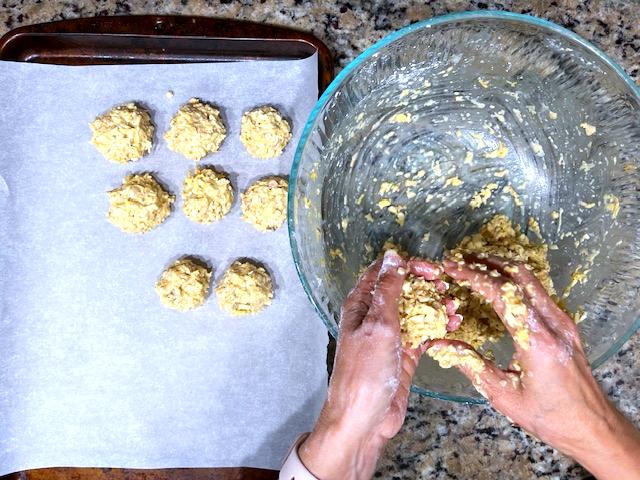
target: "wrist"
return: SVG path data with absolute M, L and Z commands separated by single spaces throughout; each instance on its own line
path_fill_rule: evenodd
M 610 410 L 596 420 L 589 428 L 588 434 L 580 444 L 568 446 L 560 449 L 572 457 L 599 479 L 605 480 L 610 479 L 621 480 L 629 478 L 635 478 L 636 472 L 640 471 L 640 459 L 638 455 L 640 448 L 640 434 L 633 424 L 611 405 Z
M 299 457 L 307 469 L 315 476 L 321 480 L 332 480 L 337 479 L 352 480 L 370 478 L 375 471 L 376 465 L 386 443 L 385 439 L 376 435 L 357 435 L 345 426 L 332 425 L 327 426 L 319 422 L 311 433 L 300 446 L 298 452 Z

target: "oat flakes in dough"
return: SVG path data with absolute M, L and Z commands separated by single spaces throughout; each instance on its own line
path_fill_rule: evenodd
M 208 268 L 193 261 L 185 258 L 175 262 L 164 271 L 161 276 L 156 285 L 156 291 L 163 305 L 168 308 L 180 311 L 185 311 L 193 309 L 203 304 L 206 299 L 209 289 L 211 276 L 211 272 Z
M 555 291 L 549 274 L 550 268 L 547 255 L 548 247 L 543 243 L 534 243 L 521 231 L 519 226 L 513 226 L 509 218 L 504 215 L 496 215 L 480 229 L 478 233 L 465 237 L 450 253 L 453 259 L 462 260 L 464 254 L 486 254 L 529 265 L 533 273 L 552 297 L 556 300 Z M 462 314 L 463 320 L 459 328 L 440 337 L 464 341 L 477 348 L 488 342 L 496 342 L 503 336 L 505 328 L 492 306 L 479 295 L 471 291 L 469 287 L 455 283 L 450 277 L 443 275 L 442 279 L 450 285 L 446 294 L 454 299 L 458 304 L 457 313 Z M 434 335 L 439 327 L 442 333 L 443 317 L 430 311 L 430 315 L 412 317 L 411 322 L 406 318 L 402 320 L 403 338 L 414 344 L 426 335 Z M 434 306 L 433 297 L 422 294 L 419 288 L 414 294 L 405 282 L 403 293 L 404 311 L 418 311 Z M 526 348 L 529 333 L 526 325 L 520 325 L 517 331 L 515 340 Z M 504 292 L 504 298 L 508 300 L 513 311 L 520 308 L 518 292 Z M 414 302 L 421 305 L 410 304 Z
M 225 216 L 230 210 L 233 202 L 234 194 L 230 181 L 225 174 L 217 171 L 210 167 L 198 168 L 186 177 L 183 183 L 182 197 L 183 203 L 183 210 L 186 216 L 194 222 L 206 224 L 219 220 Z
M 97 117 L 90 125 L 92 132 L 91 142 L 104 157 L 112 162 L 122 164 L 139 159 L 148 153 L 152 147 L 153 136 L 155 128 L 147 111 L 134 103 L 129 103 L 114 107 L 104 114 Z
M 270 106 L 263 106 L 244 113 L 241 120 L 241 131 L 240 138 L 248 153 L 254 157 L 265 159 L 279 156 L 286 146 L 291 138 L 291 128 L 289 122 L 274 108 Z
M 211 105 L 192 97 L 192 99 L 180 108 L 171 121 L 169 130 L 165 132 L 164 137 L 170 149 L 192 160 L 197 161 L 211 153 L 217 152 L 226 136 L 227 132 L 219 110 Z
M 242 218 L 259 230 L 264 232 L 278 229 L 286 219 L 287 215 L 287 197 L 288 181 L 281 177 L 266 177 L 257 181 L 247 188 L 241 195 Z
M 127 175 L 120 187 L 108 192 L 110 206 L 107 216 L 109 221 L 126 233 L 144 233 L 158 226 L 169 216 L 174 197 L 167 193 L 150 173 Z
M 447 332 L 446 328 L 449 320 L 443 302 L 443 294 L 437 290 L 434 282 L 409 274 L 405 280 L 399 302 L 399 313 L 402 343 L 407 343 L 415 348 L 427 340 L 444 338 Z
M 216 293 L 220 307 L 225 311 L 233 315 L 245 315 L 259 312 L 271 303 L 273 296 L 273 285 L 270 275 L 263 267 L 248 261 L 235 261 L 226 271 L 216 287 Z

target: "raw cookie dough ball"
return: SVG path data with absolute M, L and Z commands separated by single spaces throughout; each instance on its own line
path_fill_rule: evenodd
M 107 217 L 110 222 L 126 233 L 144 233 L 158 226 L 169 216 L 174 197 L 166 192 L 150 173 L 136 174 L 127 176 L 120 187 L 108 192 L 110 206 Z
M 189 102 L 181 107 L 170 122 L 170 129 L 163 135 L 170 149 L 194 161 L 198 161 L 210 153 L 217 152 L 226 136 L 226 129 L 219 110 L 211 105 L 203 102 L 193 97 Z
M 242 218 L 259 230 L 264 232 L 278 229 L 284 222 L 287 216 L 287 199 L 288 181 L 281 177 L 273 177 L 261 178 L 247 188 L 245 192 L 241 194 L 241 198 Z
M 167 268 L 163 273 L 156 285 L 156 291 L 163 305 L 169 308 L 181 311 L 185 311 L 193 309 L 203 304 L 208 294 L 211 276 L 211 272 L 208 268 L 189 259 L 180 259 Z
M 241 122 L 241 133 L 240 138 L 249 154 L 255 157 L 264 159 L 276 157 L 281 154 L 291 138 L 291 128 L 289 122 L 274 108 L 270 106 L 262 106 L 243 114 Z
M 183 205 L 183 210 L 186 216 L 194 222 L 206 224 L 219 220 L 229 212 L 233 203 L 234 193 L 230 182 L 226 175 L 210 167 L 203 167 L 195 170 L 184 180 L 182 193 Z
M 434 282 L 410 274 L 405 278 L 399 303 L 399 314 L 401 329 L 401 336 L 403 343 L 409 343 L 413 348 L 417 347 L 427 340 L 444 338 L 447 333 L 448 316 L 444 303 L 444 295 L 438 291 Z
M 141 158 L 150 151 L 155 128 L 147 111 L 134 103 L 128 103 L 113 108 L 90 123 L 92 134 L 91 142 L 105 158 L 113 162 L 122 164 Z
M 273 297 L 273 287 L 270 275 L 264 268 L 248 261 L 235 261 L 226 271 L 216 287 L 216 292 L 220 308 L 233 315 L 243 315 L 257 313 L 270 304 Z

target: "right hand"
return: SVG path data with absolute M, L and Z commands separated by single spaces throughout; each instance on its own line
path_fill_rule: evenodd
M 458 282 L 468 282 L 470 288 L 491 303 L 515 341 L 515 353 L 509 366 L 505 371 L 479 354 L 468 343 L 452 340 L 435 340 L 430 343 L 426 353 L 436 354 L 443 348 L 454 349 L 463 356 L 474 357 L 482 362 L 459 364 L 459 368 L 498 411 L 536 437 L 575 458 L 600 479 L 640 479 L 640 433 L 610 403 L 594 379 L 574 322 L 553 300 L 530 270 L 523 264 L 511 263 L 499 258 L 466 257 L 464 262 L 448 260 L 444 262 L 445 272 Z M 511 308 L 505 299 L 508 292 L 520 302 L 520 308 Z

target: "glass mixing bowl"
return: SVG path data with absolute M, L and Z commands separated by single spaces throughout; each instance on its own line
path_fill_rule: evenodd
M 297 150 L 290 180 L 288 223 L 293 254 L 303 286 L 332 334 L 336 336 L 340 306 L 362 269 L 375 258 L 389 238 L 413 255 L 437 258 L 497 213 L 507 214 L 532 240 L 539 241 L 529 218 L 537 219 L 543 239 L 550 245 L 551 274 L 558 292 L 562 292 L 572 279 L 582 279 L 571 290 L 566 303 L 572 311 L 583 307 L 587 317 L 579 325 L 589 360 L 595 368 L 617 351 L 639 326 L 640 228 L 638 157 L 640 153 L 640 91 L 619 66 L 575 34 L 552 23 L 524 15 L 500 12 L 473 12 L 436 18 L 401 29 L 371 47 L 345 68 L 324 93 L 309 118 Z M 422 394 L 459 401 L 484 402 L 470 383 L 454 369 L 440 369 L 430 358 L 422 358 L 412 388 Z M 489 346 L 499 363 L 505 364 L 513 351 L 511 339 L 507 335 L 500 343 Z M 469 199 L 488 186 L 491 193 L 484 204 L 474 209 Z

